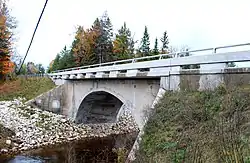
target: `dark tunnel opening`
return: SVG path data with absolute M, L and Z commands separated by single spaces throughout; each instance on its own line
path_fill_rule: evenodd
M 107 92 L 101 91 L 97 92 L 93 92 L 84 98 L 78 110 L 78 111 L 75 122 L 79 124 L 82 123 L 87 124 L 91 123 L 95 124 L 96 123 L 112 123 L 116 121 L 116 118 L 118 113 L 120 109 L 123 104 L 123 102 L 113 95 Z

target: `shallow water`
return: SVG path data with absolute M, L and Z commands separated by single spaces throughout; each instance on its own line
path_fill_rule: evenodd
M 0 163 L 113 163 L 117 162 L 117 154 L 114 149 L 116 147 L 124 147 L 128 150 L 131 148 L 135 139 L 135 134 L 132 135 L 127 135 L 111 136 L 106 138 L 98 139 L 94 139 L 86 141 L 77 142 L 43 149 L 39 149 L 27 152 L 21 155 L 19 155 L 9 158 L 0 158 Z

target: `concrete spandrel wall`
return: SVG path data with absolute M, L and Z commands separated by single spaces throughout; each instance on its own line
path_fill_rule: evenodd
M 68 80 L 64 85 L 65 89 L 67 92 L 65 97 L 65 114 L 72 118 L 76 118 L 78 110 L 82 102 L 90 93 L 102 91 L 113 95 L 130 108 L 139 127 L 142 127 L 143 121 L 144 113 L 148 108 L 150 108 L 157 94 L 160 87 L 160 79 L 108 79 L 106 80 L 102 79 L 100 80 L 95 79 L 91 80 Z M 67 107 L 67 114 L 66 112 Z

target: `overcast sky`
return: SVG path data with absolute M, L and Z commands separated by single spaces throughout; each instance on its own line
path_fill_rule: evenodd
M 170 40 L 170 44 L 174 46 L 187 45 L 192 49 L 206 48 L 210 47 L 230 44 L 234 44 L 250 42 L 250 0 L 122 0 L 49 0 L 48 4 L 37 32 L 28 56 L 26 61 L 32 61 L 36 63 L 41 63 L 46 66 L 53 60 L 57 53 L 66 45 L 70 45 L 73 39 L 76 25 L 82 25 L 86 28 L 91 26 L 96 17 L 100 17 L 106 9 L 111 19 L 115 32 L 126 21 L 127 25 L 135 35 L 135 39 L 140 40 L 143 34 L 144 26 L 148 25 L 152 48 L 156 37 L 161 37 L 163 32 L 167 30 Z M 26 51 L 35 26 L 45 1 L 46 0 L 10 0 L 10 4 L 12 11 L 12 15 L 15 16 L 18 22 L 17 35 L 17 49 L 20 55 L 24 55 Z

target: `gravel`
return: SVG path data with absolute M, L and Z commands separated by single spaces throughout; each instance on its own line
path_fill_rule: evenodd
M 23 103 L 23 99 L 19 98 L 12 101 L 0 101 L 0 123 L 6 128 L 12 130 L 15 134 L 7 143 L 13 143 L 14 148 L 8 149 L 0 149 L 0 153 L 9 153 L 22 151 L 56 144 L 65 143 L 70 141 L 81 140 L 87 138 L 92 138 L 105 137 L 111 135 L 121 134 L 134 132 L 138 131 L 138 127 L 135 122 L 132 116 L 130 111 L 127 109 L 124 111 L 116 123 L 90 124 L 75 124 L 73 120 L 66 117 L 62 115 L 58 115 L 53 113 L 28 106 Z

